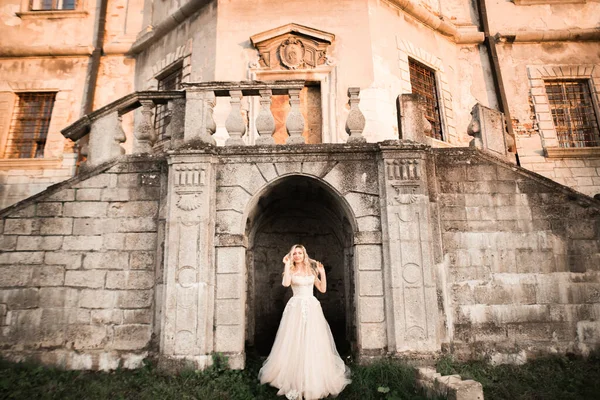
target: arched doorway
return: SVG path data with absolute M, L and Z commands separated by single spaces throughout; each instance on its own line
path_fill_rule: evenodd
M 336 194 L 321 181 L 301 175 L 292 175 L 274 182 L 258 199 L 248 217 L 246 229 L 248 240 L 247 260 L 248 276 L 246 342 L 261 355 L 267 355 L 273 343 L 285 305 L 292 294 L 291 288 L 282 287 L 282 258 L 294 243 L 305 244 L 310 256 L 324 263 L 328 279 L 327 293 L 322 294 L 315 290 L 315 294 L 321 303 L 326 318 L 329 323 L 340 354 L 348 354 L 356 341 L 353 256 L 353 236 L 352 217 Z

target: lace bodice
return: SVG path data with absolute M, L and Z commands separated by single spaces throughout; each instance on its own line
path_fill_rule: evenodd
M 297 275 L 292 275 L 291 284 L 294 297 L 299 296 L 313 296 L 313 289 L 315 277 L 313 274 L 307 276 Z

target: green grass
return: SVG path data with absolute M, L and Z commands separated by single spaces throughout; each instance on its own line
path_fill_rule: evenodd
M 111 372 L 70 371 L 45 367 L 29 363 L 13 363 L 0 360 L 0 399 L 154 399 L 188 399 L 217 400 L 286 399 L 276 395 L 277 389 L 259 383 L 256 377 L 263 360 L 255 356 L 247 359 L 247 369 L 240 371 L 227 369 L 225 360 L 216 356 L 214 365 L 204 371 L 186 370 L 176 375 L 162 374 L 149 364 L 139 370 L 119 370 Z M 351 365 L 353 382 L 339 395 L 337 399 L 373 400 L 377 399 L 396 400 L 411 400 L 426 399 L 415 389 L 414 374 L 412 369 L 399 361 L 381 360 L 367 366 Z
M 474 361 L 463 363 L 456 362 L 449 358 L 443 358 L 437 362 L 437 370 L 444 375 L 459 374 L 464 379 L 473 379 L 482 383 L 484 390 L 485 399 L 500 400 L 504 399 L 517 400 L 539 400 L 600 399 L 600 354 L 593 354 L 587 359 L 571 356 L 551 356 L 532 360 L 521 366 L 509 365 L 493 366 L 484 361 Z

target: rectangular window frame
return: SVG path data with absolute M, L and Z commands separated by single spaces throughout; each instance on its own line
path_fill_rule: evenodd
M 28 11 L 34 12 L 41 11 L 73 11 L 77 10 L 78 0 L 29 0 L 29 4 Z
M 553 124 L 557 135 L 558 147 L 563 149 L 578 148 L 595 148 L 600 147 L 600 119 L 597 104 L 594 100 L 594 93 L 591 79 L 587 78 L 554 78 L 552 79 L 544 79 L 544 88 L 545 88 Z M 581 94 L 588 97 L 586 105 L 582 106 L 590 110 L 582 115 L 577 108 L 568 106 L 561 109 L 564 116 L 565 122 L 577 120 L 584 116 L 590 121 L 589 126 L 583 126 L 584 129 L 589 130 L 588 134 L 575 132 L 577 125 L 572 123 L 567 127 L 568 132 L 564 134 L 564 129 L 561 129 L 561 124 L 557 125 L 557 117 L 554 111 L 558 109 L 552 100 L 554 96 L 548 92 L 549 87 L 560 87 L 562 96 L 560 99 L 563 103 L 570 100 L 567 89 L 570 83 L 579 83 L 582 89 Z M 564 140 L 568 137 L 571 140 Z
M 44 158 L 44 151 L 56 102 L 57 91 L 29 91 L 25 92 L 16 92 L 7 136 L 2 155 L 2 159 L 37 159 Z M 21 103 L 23 98 L 37 96 L 41 98 L 45 97 L 47 101 L 51 100 L 48 106 L 46 102 L 38 109 L 33 109 L 26 113 L 22 111 L 26 109 Z M 23 138 L 16 135 L 27 136 L 23 134 L 31 133 L 29 137 Z M 32 142 L 31 146 L 22 147 L 28 142 Z M 22 142 L 20 145 L 13 142 Z M 29 123 L 34 120 L 33 124 Z M 39 118 L 41 114 L 43 118 Z
M 183 82 L 183 74 L 184 68 L 183 61 L 180 60 L 156 76 L 157 86 L 157 90 L 173 91 L 181 89 L 181 85 Z M 168 104 L 159 104 L 155 106 L 154 119 L 154 129 L 159 141 L 165 137 L 169 121 L 168 122 L 169 113 Z M 175 83 L 171 86 L 167 85 L 166 80 L 172 77 L 175 77 Z
M 433 139 L 445 142 L 446 140 L 446 135 L 443 121 L 444 121 L 442 108 L 443 104 L 440 94 L 440 83 L 438 79 L 437 71 L 424 63 L 412 57 L 408 57 L 408 61 L 411 89 L 413 94 L 420 94 L 425 100 L 426 113 L 425 118 L 431 123 L 432 129 L 431 134 L 427 135 Z M 433 96 L 426 95 L 423 90 L 416 89 L 413 80 L 413 70 L 412 65 L 414 65 L 432 74 L 433 82 Z M 435 98 L 434 116 L 430 116 L 430 110 L 431 106 L 429 98 Z

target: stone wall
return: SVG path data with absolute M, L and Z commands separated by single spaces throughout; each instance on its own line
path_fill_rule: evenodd
M 0 226 L 3 234 L 0 238 L 0 347 L 4 356 L 15 359 L 33 357 L 46 363 L 79 369 L 113 369 L 119 366 L 130 368 L 140 366 L 151 345 L 153 322 L 156 253 L 162 164 L 152 160 L 131 159 L 107 165 L 56 186 L 3 211 Z
M 487 156 L 463 149 L 435 151 L 443 254 L 448 255 L 437 280 L 446 280 L 448 310 L 446 314 L 450 349 L 463 356 L 487 354 L 498 361 L 521 359 L 534 352 L 585 352 L 600 344 L 600 203 L 542 177 Z

